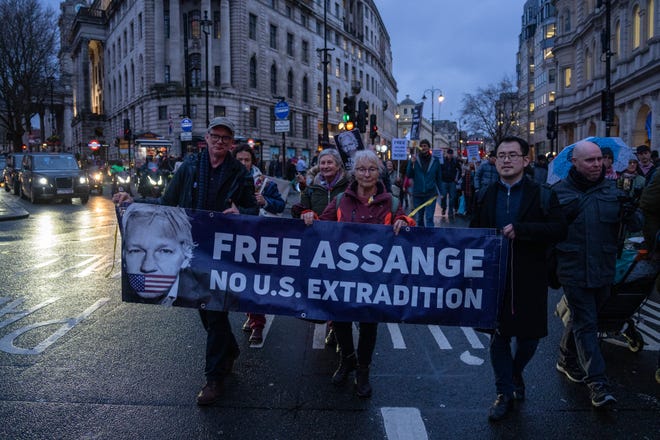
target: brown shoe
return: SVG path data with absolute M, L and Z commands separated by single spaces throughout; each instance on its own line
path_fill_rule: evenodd
M 217 381 L 208 381 L 198 394 L 197 397 L 197 405 L 202 406 L 206 406 L 214 404 L 220 395 L 221 382 Z
M 263 329 L 261 328 L 254 328 L 248 341 L 252 344 L 259 344 L 263 342 Z

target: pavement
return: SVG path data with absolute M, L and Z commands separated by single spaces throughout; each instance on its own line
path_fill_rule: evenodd
M 5 192 L 2 192 L 5 194 L 0 195 L 0 221 L 4 221 L 21 219 L 29 217 L 29 212 L 22 207 L 18 201 L 18 197 Z

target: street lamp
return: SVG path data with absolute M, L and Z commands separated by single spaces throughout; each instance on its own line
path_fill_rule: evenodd
M 209 42 L 209 35 L 211 31 L 213 23 L 212 21 L 208 19 L 208 11 L 204 10 L 204 19 L 200 21 L 201 27 L 205 36 L 205 70 L 206 80 L 205 95 L 206 117 L 206 126 L 210 125 L 209 108 Z
M 425 93 L 430 92 L 431 96 L 431 150 L 433 150 L 434 142 L 434 96 L 435 92 L 439 92 L 438 97 L 438 102 L 440 103 L 444 101 L 444 97 L 442 91 L 433 87 L 429 88 L 431 89 L 426 89 L 423 93 L 422 99 L 425 101 L 427 98 Z
M 53 91 L 55 78 L 53 76 L 49 76 L 48 78 L 50 85 L 50 111 L 51 133 L 51 137 L 55 135 L 55 127 L 54 110 L 54 106 Z
M 396 124 L 396 137 L 399 138 L 399 121 L 400 115 L 398 112 L 395 114 Z

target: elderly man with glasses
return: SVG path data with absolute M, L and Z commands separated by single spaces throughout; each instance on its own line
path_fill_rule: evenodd
M 195 155 L 190 155 L 178 169 L 161 198 L 138 200 L 142 202 L 220 212 L 224 214 L 243 214 L 258 215 L 258 207 L 255 196 L 253 179 L 245 167 L 231 154 L 235 131 L 233 121 L 224 117 L 217 117 L 210 121 L 205 139 L 208 147 Z M 230 325 L 227 311 L 207 310 L 199 310 L 203 326 L 207 332 L 206 350 L 205 385 L 197 396 L 197 405 L 212 405 L 221 395 L 221 388 L 223 380 L 232 370 L 234 360 L 239 356 L 239 348 Z M 126 193 L 117 193 L 113 198 L 114 203 L 133 202 L 132 198 Z

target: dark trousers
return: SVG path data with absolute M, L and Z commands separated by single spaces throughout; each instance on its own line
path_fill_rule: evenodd
M 205 310 L 200 309 L 199 312 L 203 325 L 207 333 L 205 374 L 208 381 L 215 380 L 221 380 L 225 375 L 229 373 L 233 360 L 237 358 L 240 352 L 237 342 L 232 332 L 228 317 L 228 312 Z
M 416 222 L 418 227 L 434 227 L 434 216 L 437 200 L 435 200 L 427 206 L 420 209 L 417 213 L 415 217 Z M 415 209 L 426 202 L 431 198 L 435 196 L 433 194 L 427 195 L 417 195 L 413 193 L 413 203 Z
M 375 348 L 377 333 L 377 323 L 369 323 L 359 322 L 359 333 L 357 355 L 357 360 L 359 365 L 367 366 L 371 364 L 373 352 Z M 355 351 L 352 333 L 352 322 L 343 322 L 333 321 L 333 327 L 337 341 L 341 350 L 342 356 L 348 356 Z
M 587 384 L 607 382 L 605 362 L 600 349 L 598 338 L 598 311 L 609 295 L 610 287 L 606 286 L 601 288 L 584 288 L 572 286 L 563 287 L 571 317 L 565 328 L 560 343 L 560 363 L 579 363 L 587 374 L 585 381 Z
M 527 338 L 503 336 L 496 332 L 491 338 L 490 353 L 491 362 L 496 382 L 496 390 L 497 394 L 503 394 L 512 397 L 514 389 L 513 377 L 522 377 L 523 370 L 535 353 L 539 340 L 538 338 Z

